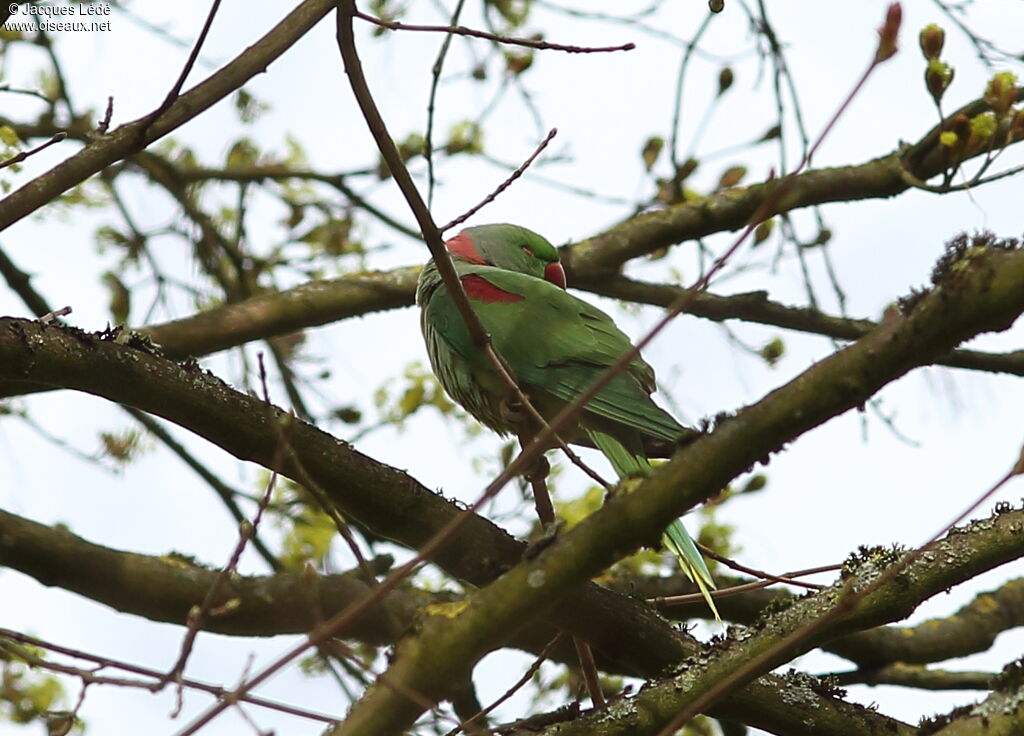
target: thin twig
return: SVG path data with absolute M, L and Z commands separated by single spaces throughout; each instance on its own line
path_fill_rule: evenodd
M 745 566 L 738 562 L 718 553 L 711 548 L 697 542 L 697 546 L 705 556 L 715 560 L 734 570 L 745 573 L 764 580 L 795 585 L 814 590 L 820 590 L 827 586 L 793 580 L 788 574 L 776 575 Z M 812 572 L 824 572 L 840 569 L 842 565 L 831 565 L 817 568 Z
M 890 581 L 918 559 L 940 539 L 990 498 L 1015 476 L 1024 474 L 1024 449 L 1012 468 L 954 519 L 944 526 L 922 545 L 904 555 L 901 559 L 887 567 L 877 578 L 860 588 L 854 586 L 859 582 L 855 576 L 840 590 L 838 602 L 829 611 L 779 640 L 760 654 L 745 662 L 713 685 L 681 712 L 660 732 L 658 736 L 671 736 L 680 727 L 692 718 L 710 707 L 733 688 L 737 683 L 745 681 L 750 675 L 762 669 L 784 651 L 793 651 L 802 642 L 829 623 L 852 609 L 858 603 Z
M 521 46 L 541 50 L 555 50 L 570 53 L 593 53 L 627 51 L 635 49 L 635 44 L 631 42 L 621 45 L 605 47 L 586 47 L 552 43 L 540 40 L 515 38 L 481 31 L 462 26 L 440 26 L 407 24 L 396 21 L 388 21 L 354 10 L 353 16 L 387 29 L 394 30 L 437 32 L 460 35 L 484 39 L 503 44 Z
M 187 616 L 187 629 L 177 661 L 164 678 L 164 683 L 174 682 L 179 684 L 179 700 L 175 715 L 181 710 L 181 678 L 199 631 L 206 617 L 214 612 L 214 603 L 222 587 L 235 572 L 241 556 L 250 540 L 254 537 L 266 509 L 269 504 L 278 475 L 274 470 L 267 483 L 252 522 L 242 521 L 239 525 L 239 537 L 227 563 L 221 570 L 210 586 L 200 606 L 191 608 Z M 262 353 L 258 357 L 264 400 L 270 405 L 266 379 L 266 373 Z M 281 460 L 281 443 L 279 443 L 273 467 L 278 467 Z M 222 607 L 230 611 L 231 601 L 226 601 Z
M 452 228 L 466 221 L 484 207 L 492 202 L 516 180 L 521 177 L 526 170 L 536 159 L 557 134 L 557 128 L 552 128 L 530 156 L 508 177 L 491 193 L 480 202 L 465 213 L 439 228 L 439 232 L 443 233 Z
M 605 707 L 606 701 L 601 687 L 598 673 L 592 650 L 588 642 L 582 638 L 576 635 L 572 637 L 588 694 L 594 707 L 598 709 Z
M 62 131 L 55 134 L 47 141 L 29 150 L 20 152 L 14 156 L 4 161 L 0 162 L 0 169 L 8 167 L 19 163 L 50 146 L 67 138 L 67 133 Z
M 141 688 L 153 692 L 160 689 L 164 673 L 148 668 L 66 647 L 8 629 L 0 628 L 0 639 L 6 639 L 24 644 L 36 648 L 49 650 L 72 658 L 90 661 L 97 665 L 97 669 L 118 669 L 144 677 L 151 678 L 153 682 L 144 682 L 129 680 L 118 683 L 123 686 Z M 338 719 L 257 696 L 245 695 L 240 699 L 252 704 L 296 716 L 328 723 L 335 723 Z M 97 682 L 97 675 L 92 671 L 72 668 L 40 658 L 32 663 L 40 668 L 80 677 L 84 683 Z M 187 687 L 207 693 L 219 698 L 229 692 L 222 687 L 183 677 L 180 681 Z
M 219 9 L 221 0 L 213 0 L 211 7 L 200 33 L 178 78 L 159 107 L 146 117 L 138 133 L 139 139 L 144 139 L 151 125 L 176 102 L 185 83 L 195 64 L 210 29 L 215 16 Z
M 800 585 L 794 578 L 822 573 L 835 570 L 842 567 L 833 565 L 788 572 L 781 576 L 764 579 L 717 589 L 710 591 L 710 595 L 716 599 L 730 597 L 742 593 L 769 587 L 780 583 Z M 674 595 L 649 598 L 649 602 L 656 606 L 666 607 L 694 603 L 699 603 L 705 600 L 702 593 Z M 816 590 L 825 586 L 814 586 Z
M 678 140 L 682 110 L 683 90 L 686 70 L 690 59 L 700 39 L 709 26 L 714 14 L 708 13 L 695 33 L 692 39 L 688 42 L 677 74 L 676 91 L 674 98 L 672 123 L 670 139 L 670 154 L 673 167 L 673 180 L 678 184 L 678 179 L 681 163 L 678 159 Z
M 477 723 L 510 698 L 530 681 L 547 658 L 550 652 L 565 634 L 560 632 L 550 641 L 545 646 L 538 656 L 516 683 L 497 699 L 479 712 L 461 723 L 455 728 L 448 732 L 443 736 L 456 736 L 468 727 Z
M 427 122 L 424 140 L 423 156 L 427 165 L 428 190 L 427 199 L 428 206 L 432 206 L 435 183 L 433 151 L 433 136 L 435 104 L 442 70 L 454 33 L 449 33 L 445 36 L 431 71 L 431 84 L 427 107 Z M 466 0 L 459 0 L 452 13 L 449 25 L 456 28 Z

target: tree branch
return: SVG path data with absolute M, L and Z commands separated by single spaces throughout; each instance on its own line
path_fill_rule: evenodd
M 861 668 L 872 669 L 895 663 L 927 664 L 965 656 L 989 649 L 999 634 L 1012 628 L 1024 626 L 1024 577 L 1007 581 L 998 589 L 979 594 L 974 600 L 950 616 L 928 620 L 912 627 L 887 627 L 857 633 L 829 643 L 828 650 L 855 663 Z
M 492 584 L 470 596 L 469 605 L 455 617 L 430 617 L 417 636 L 403 640 L 385 677 L 417 693 L 444 698 L 443 683 L 452 681 L 500 642 L 504 634 L 552 608 L 565 594 L 659 534 L 662 529 L 694 505 L 711 497 L 737 475 L 805 432 L 867 400 L 884 385 L 953 348 L 958 343 L 981 332 L 1007 329 L 1024 309 L 1024 251 L 991 241 L 986 248 L 981 242 L 947 260 L 936 290 L 919 300 L 905 316 L 886 323 L 851 346 L 814 365 L 797 378 L 689 444 L 630 493 L 614 495 L 604 506 L 549 546 L 535 558 L 522 562 Z M 372 686 L 351 709 L 349 718 L 334 731 L 335 736 L 362 733 L 391 734 L 409 727 L 421 713 L 421 705 L 398 695 L 392 688 Z
M 778 182 L 768 181 L 743 188 L 733 188 L 709 196 L 633 217 L 596 236 L 563 249 L 563 261 L 572 284 L 574 277 L 587 280 L 616 271 L 629 260 L 693 239 L 745 227 L 766 201 L 770 202 Z M 862 164 L 811 170 L 785 177 L 786 192 L 764 215 L 765 220 L 776 214 L 823 203 L 890 197 L 911 188 L 904 178 L 905 170 L 924 181 L 946 170 L 949 165 L 945 149 L 937 141 L 943 127 L 937 125 L 915 144 Z M 962 112 L 971 117 L 989 109 L 983 100 L 974 100 L 952 115 Z M 1017 101 L 1024 99 L 1023 88 L 1018 90 Z
M 892 685 L 927 690 L 989 690 L 997 674 L 991 672 L 977 671 L 958 671 L 929 668 L 921 665 L 895 663 L 875 669 L 861 669 L 844 673 L 836 673 L 832 675 L 838 685 L 858 684 L 877 685 Z
M 118 610 L 154 620 L 185 625 L 191 608 L 202 602 L 219 573 L 174 556 L 157 557 L 120 551 L 93 544 L 60 527 L 48 527 L 0 510 L 0 565 L 23 572 L 47 586 L 57 586 Z M 205 619 L 203 630 L 238 636 L 267 636 L 310 631 L 318 622 L 317 612 L 336 610 L 365 595 L 369 588 L 357 571 L 311 579 L 296 571 L 256 577 L 234 575 L 224 583 L 213 607 L 235 601 L 219 615 Z M 369 616 L 358 619 L 342 634 L 374 645 L 391 644 L 410 625 L 413 606 L 431 600 L 431 594 L 406 591 L 393 593 Z M 391 560 L 379 557 L 376 566 L 385 569 Z
M 70 158 L 25 184 L 0 201 L 0 231 L 56 199 L 59 195 L 110 165 L 142 149 L 192 119 L 266 69 L 274 61 L 335 7 L 335 0 L 305 0 L 276 26 L 227 65 L 178 98 L 156 120 L 149 114 L 96 139 Z
M 821 619 L 841 607 L 848 592 L 871 585 L 885 568 L 899 562 L 900 555 L 884 551 L 870 559 L 862 560 L 849 577 L 821 593 L 795 602 L 791 607 L 761 620 L 753 629 L 734 630 L 705 657 L 692 660 L 676 676 L 644 688 L 630 704 L 630 711 L 613 720 L 603 713 L 594 713 L 547 731 L 553 736 L 654 736 L 705 691 L 756 656 L 766 652 L 811 621 Z M 1024 510 L 1015 510 L 954 530 L 865 598 L 815 632 L 814 636 L 764 664 L 767 671 L 851 628 L 858 629 L 906 617 L 924 600 L 991 568 L 1024 556 L 1024 536 L 1020 533 L 1024 520 Z M 805 674 L 791 677 L 792 684 L 809 679 Z
M 278 443 L 280 422 L 290 423 L 289 436 L 304 473 L 315 478 L 344 514 L 357 518 L 375 533 L 413 548 L 445 526 L 461 509 L 399 471 L 365 457 L 346 444 L 251 397 L 232 390 L 216 378 L 193 367 L 177 365 L 146 351 L 144 341 L 115 342 L 111 336 L 99 337 L 61 326 L 8 318 L 0 320 L 0 379 L 22 379 L 57 387 L 81 390 L 154 413 L 193 431 L 238 457 L 270 466 Z M 553 628 L 524 627 L 520 647 L 539 652 L 558 628 L 571 631 L 591 642 L 602 670 L 652 678 L 700 651 L 698 642 L 676 629 L 646 604 L 588 583 L 543 617 Z M 451 575 L 481 587 L 518 562 L 525 547 L 489 521 L 475 516 L 435 561 Z M 733 696 L 723 710 L 737 718 L 758 714 L 795 729 L 807 716 L 802 710 L 777 701 L 777 690 L 768 681 Z M 573 660 L 572 644 L 551 656 L 563 661 Z M 26 569 L 36 556 L 24 553 Z
M 377 462 L 335 438 L 255 398 L 236 391 L 192 364 L 177 365 L 152 353 L 144 338 L 118 343 L 113 332 L 96 336 L 57 325 L 8 318 L 0 320 L 0 378 L 84 391 L 161 416 L 209 440 L 237 458 L 256 462 L 300 482 L 313 481 L 326 492 L 344 515 L 354 517 L 378 535 L 416 550 L 464 511 L 458 505 L 429 490 L 403 472 Z M 551 622 L 585 638 L 620 669 L 640 675 L 657 673 L 695 651 L 695 641 L 672 629 L 646 604 L 589 584 L 571 604 L 552 614 Z M 457 542 L 442 549 L 433 561 L 454 577 L 475 586 L 485 585 L 519 560 L 526 546 L 489 521 L 475 514 L 461 529 Z M 292 452 L 276 463 L 281 426 L 287 425 Z

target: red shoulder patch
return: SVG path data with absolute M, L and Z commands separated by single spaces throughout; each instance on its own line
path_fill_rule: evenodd
M 479 252 L 475 244 L 467 233 L 463 231 L 446 242 L 445 245 L 450 252 L 458 255 L 470 262 L 481 265 L 485 265 L 485 261 Z
M 471 274 L 460 277 L 462 284 L 469 298 L 487 303 L 502 302 L 518 302 L 525 298 L 521 295 L 506 291 L 494 285 L 479 275 Z

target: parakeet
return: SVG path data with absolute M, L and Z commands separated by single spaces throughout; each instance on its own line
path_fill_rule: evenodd
M 469 227 L 445 243 L 475 313 L 532 405 L 548 420 L 596 381 L 599 375 L 632 347 L 630 341 L 607 314 L 565 291 L 565 277 L 556 248 L 540 235 L 511 223 Z M 650 394 L 656 389 L 653 369 L 638 355 L 588 402 L 573 424 L 559 433 L 566 441 L 596 447 L 606 456 L 620 478 L 646 475 L 652 468 L 647 458 L 669 451 L 680 438 L 692 433 L 652 401 Z M 448 394 L 483 424 L 502 434 L 515 433 L 503 405 L 509 390 L 474 343 L 432 260 L 419 276 L 416 299 L 421 311 L 421 326 L 433 371 Z M 679 519 L 664 532 L 663 542 L 679 559 L 682 569 L 696 584 L 717 617 L 709 589 L 716 587 L 707 567 Z

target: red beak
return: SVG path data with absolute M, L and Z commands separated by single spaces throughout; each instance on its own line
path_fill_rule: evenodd
M 564 270 L 560 263 L 555 262 L 547 265 L 544 272 L 544 279 L 564 289 L 566 288 L 566 278 Z

